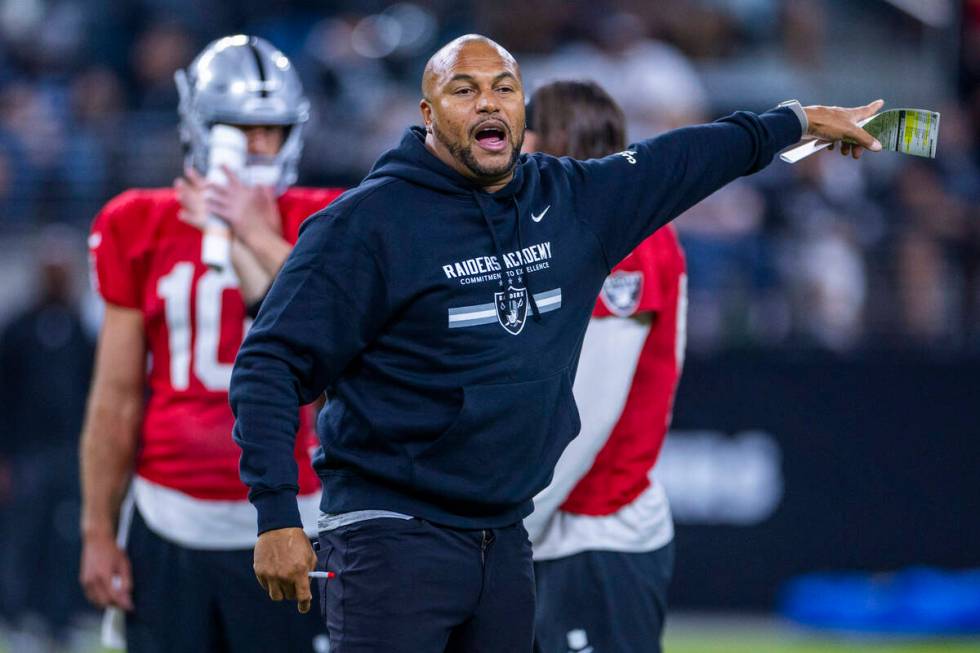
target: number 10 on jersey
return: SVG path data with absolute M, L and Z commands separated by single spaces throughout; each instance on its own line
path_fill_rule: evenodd
M 224 290 L 238 287 L 237 280 L 232 270 L 228 268 L 220 270 L 209 269 L 197 280 L 194 307 L 195 311 L 193 349 L 193 357 L 191 350 L 191 298 L 194 281 L 195 264 L 190 262 L 178 262 L 167 275 L 160 278 L 157 285 L 157 293 L 164 300 L 170 358 L 170 383 L 176 391 L 188 390 L 191 370 L 204 387 L 212 391 L 228 391 L 233 364 L 219 362 L 218 357 L 221 329 L 221 315 L 222 297 Z

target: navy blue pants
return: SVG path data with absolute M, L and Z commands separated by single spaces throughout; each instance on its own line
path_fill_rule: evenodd
M 127 546 L 131 560 L 134 582 L 134 609 L 126 618 L 127 652 L 132 653 L 254 653 L 282 652 L 327 653 L 328 647 L 314 590 L 314 604 L 309 614 L 299 614 L 293 601 L 273 602 L 260 586 L 253 573 L 253 550 L 208 551 L 185 548 L 162 538 L 150 530 L 136 510 Z
M 564 558 L 538 562 L 534 565 L 538 592 L 535 625 L 535 653 L 660 653 L 668 586 L 673 572 L 674 550 L 671 543 L 654 551 L 642 553 L 628 553 L 605 551 L 588 551 Z
M 452 529 L 419 519 L 375 518 L 319 533 L 319 569 L 335 572 L 336 578 L 321 583 L 321 601 L 330 638 L 331 653 L 529 653 L 533 646 L 534 582 L 530 543 L 521 522 L 504 528 L 481 530 Z

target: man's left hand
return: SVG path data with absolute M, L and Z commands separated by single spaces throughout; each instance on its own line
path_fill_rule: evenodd
M 863 150 L 880 151 L 883 147 L 873 136 L 860 127 L 857 123 L 876 114 L 884 106 L 884 101 L 879 99 L 864 106 L 849 108 L 815 105 L 804 107 L 809 125 L 807 136 L 815 137 L 832 143 L 829 149 L 833 149 L 838 142 L 843 155 L 850 155 L 855 159 L 860 158 Z

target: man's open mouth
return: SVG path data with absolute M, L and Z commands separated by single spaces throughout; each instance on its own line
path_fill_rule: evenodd
M 487 151 L 496 153 L 505 150 L 508 145 L 506 128 L 500 123 L 492 122 L 494 123 L 486 123 L 478 127 L 474 136 L 479 146 Z

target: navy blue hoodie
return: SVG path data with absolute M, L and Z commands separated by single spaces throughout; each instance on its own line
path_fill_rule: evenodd
M 273 285 L 237 357 L 229 395 L 237 419 L 233 436 L 242 450 L 241 473 L 258 513 L 259 531 L 300 525 L 293 448 L 299 404 L 313 401 L 326 390 L 331 400 L 317 422 L 321 447 L 313 463 L 323 483 L 322 510 L 331 514 L 372 508 L 397 511 L 454 527 L 483 528 L 512 524 L 532 512 L 531 498 L 548 484 L 559 455 L 581 428 L 571 387 L 583 338 L 598 292 L 610 269 L 653 231 L 734 178 L 757 171 L 801 136 L 801 123 L 792 109 L 782 108 L 760 115 L 740 112 L 711 124 L 680 129 L 632 146 L 620 154 L 584 162 L 538 154 L 521 156 L 512 181 L 497 193 L 486 193 L 426 150 L 421 128 L 408 129 L 400 145 L 382 156 L 365 180 L 305 223 L 296 246 Z

